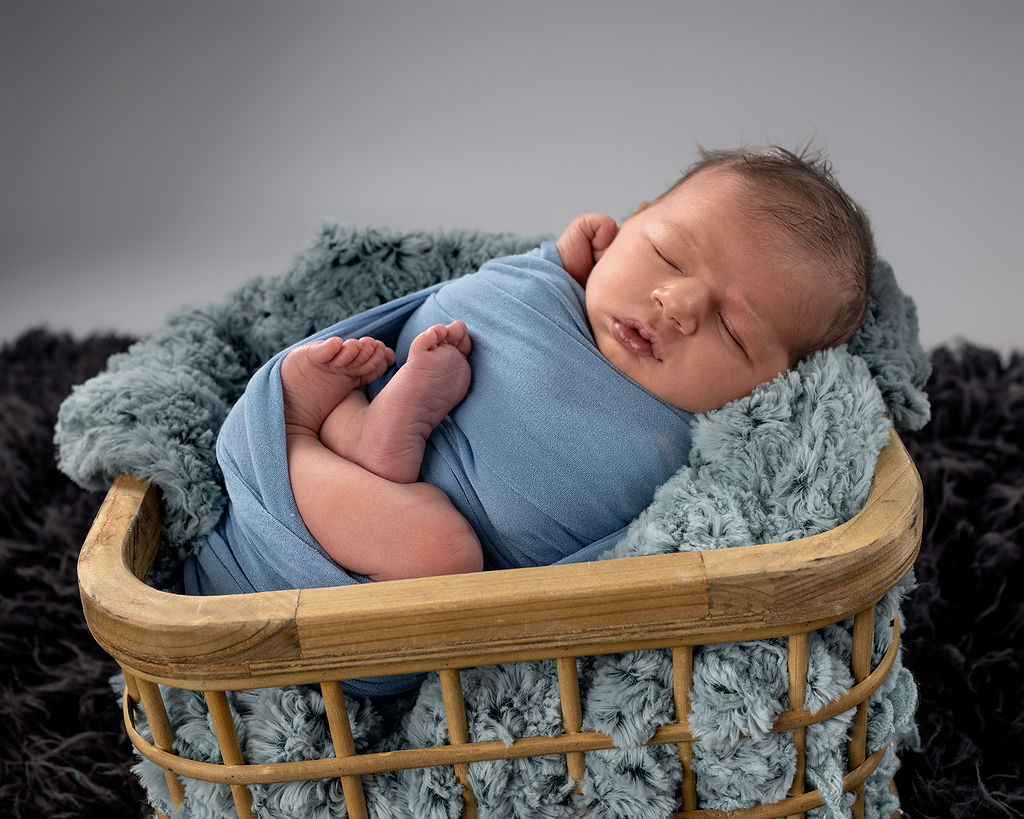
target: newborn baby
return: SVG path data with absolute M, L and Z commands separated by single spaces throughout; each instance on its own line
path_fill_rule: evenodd
M 378 580 L 557 562 L 592 543 L 613 543 L 664 480 L 687 461 L 690 414 L 708 412 L 750 392 L 811 353 L 847 341 L 864 318 L 875 256 L 867 219 L 836 183 L 823 163 L 772 150 L 706 153 L 677 184 L 618 225 L 606 215 L 577 216 L 558 240 L 528 254 L 489 262 L 480 272 L 437 288 L 406 320 L 393 350 L 376 338 L 329 338 L 297 347 L 280 364 L 289 484 L 301 520 L 326 554 L 349 573 Z M 516 307 L 505 310 L 499 302 L 513 293 Z M 547 332 L 550 325 L 570 326 L 570 334 Z

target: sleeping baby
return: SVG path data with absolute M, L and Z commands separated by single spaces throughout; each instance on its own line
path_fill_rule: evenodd
M 813 352 L 846 342 L 861 323 L 866 310 L 874 261 L 874 244 L 864 212 L 838 187 L 825 161 L 774 149 L 705 153 L 675 185 L 619 224 L 609 217 L 592 213 L 577 217 L 559 238 L 523 255 L 492 260 L 473 273 L 352 317 L 277 356 L 258 373 L 220 431 L 218 454 L 229 496 L 229 509 L 185 572 L 190 593 L 231 593 L 436 575 L 594 559 L 616 542 L 664 482 L 688 461 L 691 419 L 749 393 Z

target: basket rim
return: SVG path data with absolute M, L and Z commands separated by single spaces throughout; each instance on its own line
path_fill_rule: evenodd
M 143 583 L 160 543 L 159 492 L 145 481 L 123 474 L 115 479 L 84 543 L 78 565 L 79 583 L 86 620 L 97 642 L 125 668 L 148 680 L 209 690 L 352 678 L 562 656 L 579 656 L 637 649 L 786 636 L 843 620 L 875 602 L 912 568 L 921 540 L 923 493 L 918 470 L 894 430 L 877 463 L 871 489 L 862 511 L 829 532 L 789 542 L 338 587 L 192 598 L 155 589 Z

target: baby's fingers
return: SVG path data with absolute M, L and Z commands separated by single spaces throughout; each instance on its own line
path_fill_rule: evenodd
M 590 213 L 576 216 L 558 240 L 557 246 L 564 268 L 581 284 L 585 284 L 594 265 L 611 243 L 617 233 L 618 227 L 614 220 L 604 214 Z
M 594 260 L 597 261 L 603 253 L 611 244 L 617 234 L 618 226 L 615 220 L 604 214 L 596 213 L 582 214 L 578 219 L 582 220 L 582 228 L 588 237 L 592 250 Z

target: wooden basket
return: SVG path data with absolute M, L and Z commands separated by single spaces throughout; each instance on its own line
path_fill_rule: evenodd
M 877 462 L 871 493 L 863 510 L 847 523 L 821 535 L 786 543 L 382 583 L 228 596 L 190 597 L 157 591 L 144 583 L 160 542 L 159 498 L 148 484 L 123 474 L 115 480 L 86 539 L 79 563 L 79 582 L 86 619 L 95 639 L 123 668 L 127 685 L 123 716 L 130 739 L 142 755 L 163 768 L 176 806 L 185 798 L 180 776 L 229 784 L 240 817 L 251 817 L 251 784 L 340 777 L 350 817 L 367 816 L 360 776 L 374 772 L 440 765 L 452 766 L 464 787 L 466 817 L 476 813 L 467 773 L 470 762 L 564 753 L 571 777 L 582 778 L 588 751 L 614 747 L 609 735 L 582 731 L 576 658 L 630 650 L 668 648 L 672 653 L 677 722 L 659 728 L 649 742 L 677 744 L 684 771 L 679 817 L 773 817 L 797 815 L 823 803 L 821 795 L 803 785 L 805 727 L 856 707 L 843 788 L 857 793 L 853 816 L 863 815 L 863 782 L 878 765 L 886 749 L 866 754 L 867 697 L 881 684 L 895 661 L 900 625 L 894 621 L 892 645 L 875 669 L 870 667 L 875 605 L 912 567 L 921 539 L 922 493 L 918 473 L 895 432 Z M 793 732 L 798 769 L 791 795 L 781 802 L 733 812 L 698 810 L 691 744 L 696 741 L 687 724 L 694 645 L 772 637 L 788 637 L 791 710 L 779 715 L 772 730 Z M 440 673 L 450 739 L 445 746 L 356 754 L 339 680 L 432 670 Z M 565 731 L 557 735 L 525 738 L 512 743 L 470 741 L 460 678 L 461 668 L 534 659 L 556 660 Z M 272 764 L 245 764 L 225 691 L 313 683 L 322 687 L 336 758 Z M 809 631 L 854 616 L 852 672 L 856 685 L 841 699 L 812 714 L 803 708 Z M 179 758 L 173 750 L 173 733 L 158 684 L 204 692 L 222 753 L 223 765 Z M 149 743 L 136 730 L 133 715 L 142 707 L 155 740 Z

